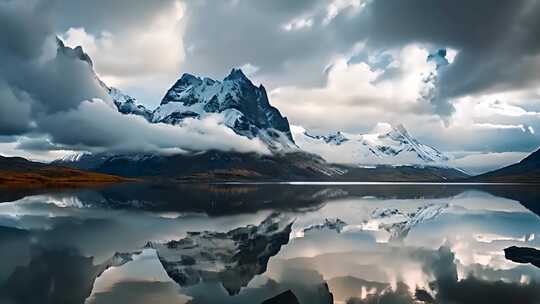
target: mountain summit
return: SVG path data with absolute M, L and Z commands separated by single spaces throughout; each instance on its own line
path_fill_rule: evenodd
M 185 118 L 202 118 L 213 113 L 222 115 L 224 124 L 240 135 L 250 138 L 258 138 L 273 148 L 290 148 L 295 147 L 287 118 L 283 117 L 278 109 L 270 105 L 265 88 L 261 85 L 257 87 L 244 74 L 241 69 L 232 69 L 229 75 L 221 81 L 197 77 L 190 74 L 184 74 L 167 92 L 163 98 L 159 107 L 153 111 L 152 122 L 157 123 L 180 124 Z
M 233 68 L 230 73 L 224 80 L 225 81 L 230 80 L 228 81 L 241 80 L 251 82 L 243 72 L 240 68 Z
M 213 114 L 221 116 L 224 124 L 238 134 L 250 138 L 257 138 L 266 144 L 273 151 L 288 151 L 297 149 L 292 136 L 287 118 L 282 116 L 278 109 L 270 105 L 265 88 L 261 85 L 257 87 L 244 74 L 241 69 L 232 69 L 229 75 L 220 81 L 205 77 L 198 77 L 185 72 L 166 93 L 158 107 L 152 111 L 137 103 L 135 99 L 114 88 L 106 88 L 118 109 L 121 113 L 139 115 L 145 117 L 150 123 L 162 123 L 176 125 L 181 125 L 185 119 L 191 118 L 196 119 L 201 119 Z

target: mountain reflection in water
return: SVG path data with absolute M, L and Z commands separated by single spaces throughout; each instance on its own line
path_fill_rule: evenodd
M 0 303 L 260 303 L 289 290 L 303 303 L 540 303 L 540 269 L 531 264 L 519 264 L 505 259 L 504 249 L 513 246 L 540 249 L 540 196 L 535 187 L 510 185 L 226 185 L 184 185 L 123 184 L 105 188 L 28 193 L 20 190 L 0 190 L 0 285 Z M 274 226 L 272 216 L 291 220 L 290 230 L 281 224 Z M 180 276 L 166 266 L 172 262 Z

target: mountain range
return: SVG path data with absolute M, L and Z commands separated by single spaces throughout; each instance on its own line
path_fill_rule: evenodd
M 185 180 L 347 180 L 364 181 L 438 181 L 465 180 L 470 177 L 463 171 L 449 165 L 450 158 L 436 148 L 420 142 L 409 133 L 404 126 L 379 123 L 371 133 L 355 134 L 338 131 L 328 134 L 316 134 L 300 126 L 291 126 L 287 118 L 282 115 L 279 110 L 271 105 L 264 85 L 257 86 L 239 69 L 234 69 L 221 81 L 184 73 L 165 94 L 160 103 L 155 109 L 149 109 L 132 97 L 102 81 L 94 71 L 91 58 L 80 47 L 72 48 L 66 46 L 58 39 L 58 51 L 68 55 L 74 59 L 86 62 L 93 73 L 97 82 L 110 97 L 119 112 L 125 115 L 138 115 L 153 124 L 167 124 L 182 127 L 188 119 L 203 119 L 211 115 L 219 117 L 224 125 L 240 136 L 261 141 L 271 153 L 264 155 L 253 153 L 227 152 L 215 150 L 168 155 L 144 152 L 114 153 L 110 152 L 100 153 L 80 152 L 54 161 L 52 165 L 128 177 L 158 177 Z M 537 157 L 504 171 L 490 173 L 478 178 L 484 180 L 499 180 L 513 174 L 518 176 L 520 171 L 538 167 Z
M 325 135 L 313 135 L 308 131 L 301 127 L 293 126 L 293 134 L 296 144 L 305 151 L 321 155 L 327 160 L 331 162 L 340 163 L 357 164 L 363 166 L 372 166 L 373 164 L 384 165 L 412 165 L 445 167 L 449 167 L 448 162 L 450 158 L 435 148 L 421 143 L 416 139 L 410 135 L 403 125 L 400 124 L 395 126 L 385 123 L 379 123 L 375 129 L 370 133 L 362 134 L 352 134 L 339 131 Z
M 136 99 L 104 83 L 93 70 L 92 60 L 80 47 L 72 48 L 67 47 L 58 38 L 58 51 L 69 55 L 75 59 L 85 61 L 94 74 L 97 81 L 111 98 L 120 113 L 144 117 L 149 123 L 161 123 L 181 126 L 188 119 L 201 119 L 211 115 L 220 115 L 225 125 L 237 134 L 251 139 L 256 138 L 260 140 L 274 153 L 298 152 L 302 151 L 322 156 L 326 161 L 345 164 L 412 165 L 447 167 L 448 157 L 433 147 L 421 143 L 410 135 L 403 125 L 392 126 L 388 124 L 379 124 L 373 134 L 350 134 L 339 131 L 326 135 L 315 135 L 299 126 L 291 127 L 287 118 L 282 115 L 279 110 L 270 104 L 266 90 L 263 85 L 256 86 L 240 69 L 235 68 L 221 81 L 184 73 L 165 94 L 158 107 L 152 110 L 139 103 Z M 347 156 L 341 159 L 335 159 L 334 155 Z
M 96 73 L 96 80 L 111 98 L 120 113 L 141 116 L 149 122 L 181 126 L 189 119 L 202 119 L 211 115 L 220 115 L 224 125 L 239 135 L 252 139 L 257 138 L 271 150 L 271 155 L 214 151 L 202 151 L 191 154 L 167 155 L 135 153 L 114 154 L 110 153 L 91 154 L 87 153 L 71 155 L 54 163 L 82 169 L 126 176 L 160 176 L 190 178 L 208 178 L 225 177 L 273 179 L 324 179 L 357 178 L 373 180 L 446 180 L 467 175 L 446 165 L 448 157 L 434 148 L 423 144 L 412 137 L 402 125 L 388 126 L 377 134 L 356 135 L 339 132 L 324 136 L 316 136 L 298 126 L 291 127 L 286 117 L 270 104 L 266 90 L 263 85 L 256 86 L 241 70 L 235 68 L 221 81 L 184 73 L 165 94 L 160 103 L 155 109 L 149 109 L 130 96 L 100 80 Z M 91 58 L 80 48 L 71 49 L 58 41 L 59 51 L 71 54 L 74 58 L 85 61 L 93 71 Z M 331 155 L 350 155 L 349 159 L 334 160 Z M 380 168 L 365 166 L 364 162 L 376 163 Z

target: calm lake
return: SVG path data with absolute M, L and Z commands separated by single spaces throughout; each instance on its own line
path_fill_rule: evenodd
M 302 304 L 337 303 L 540 303 L 540 269 L 530 264 L 517 264 L 505 258 L 504 249 L 511 246 L 540 248 L 540 194 L 535 186 L 502 185 L 414 184 L 299 184 L 174 185 L 144 184 L 126 184 L 97 189 L 50 191 L 0 191 L 0 303 L 136 303 L 260 303 L 289 289 Z

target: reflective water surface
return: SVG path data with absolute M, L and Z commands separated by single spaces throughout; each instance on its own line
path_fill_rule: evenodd
M 540 269 L 531 264 L 519 264 L 506 259 L 504 249 L 511 246 L 540 248 L 540 195 L 534 186 L 502 185 L 271 185 L 181 185 L 125 184 L 101 189 L 44 191 L 0 190 L 0 303 L 260 303 L 288 290 L 302 303 L 540 303 Z

